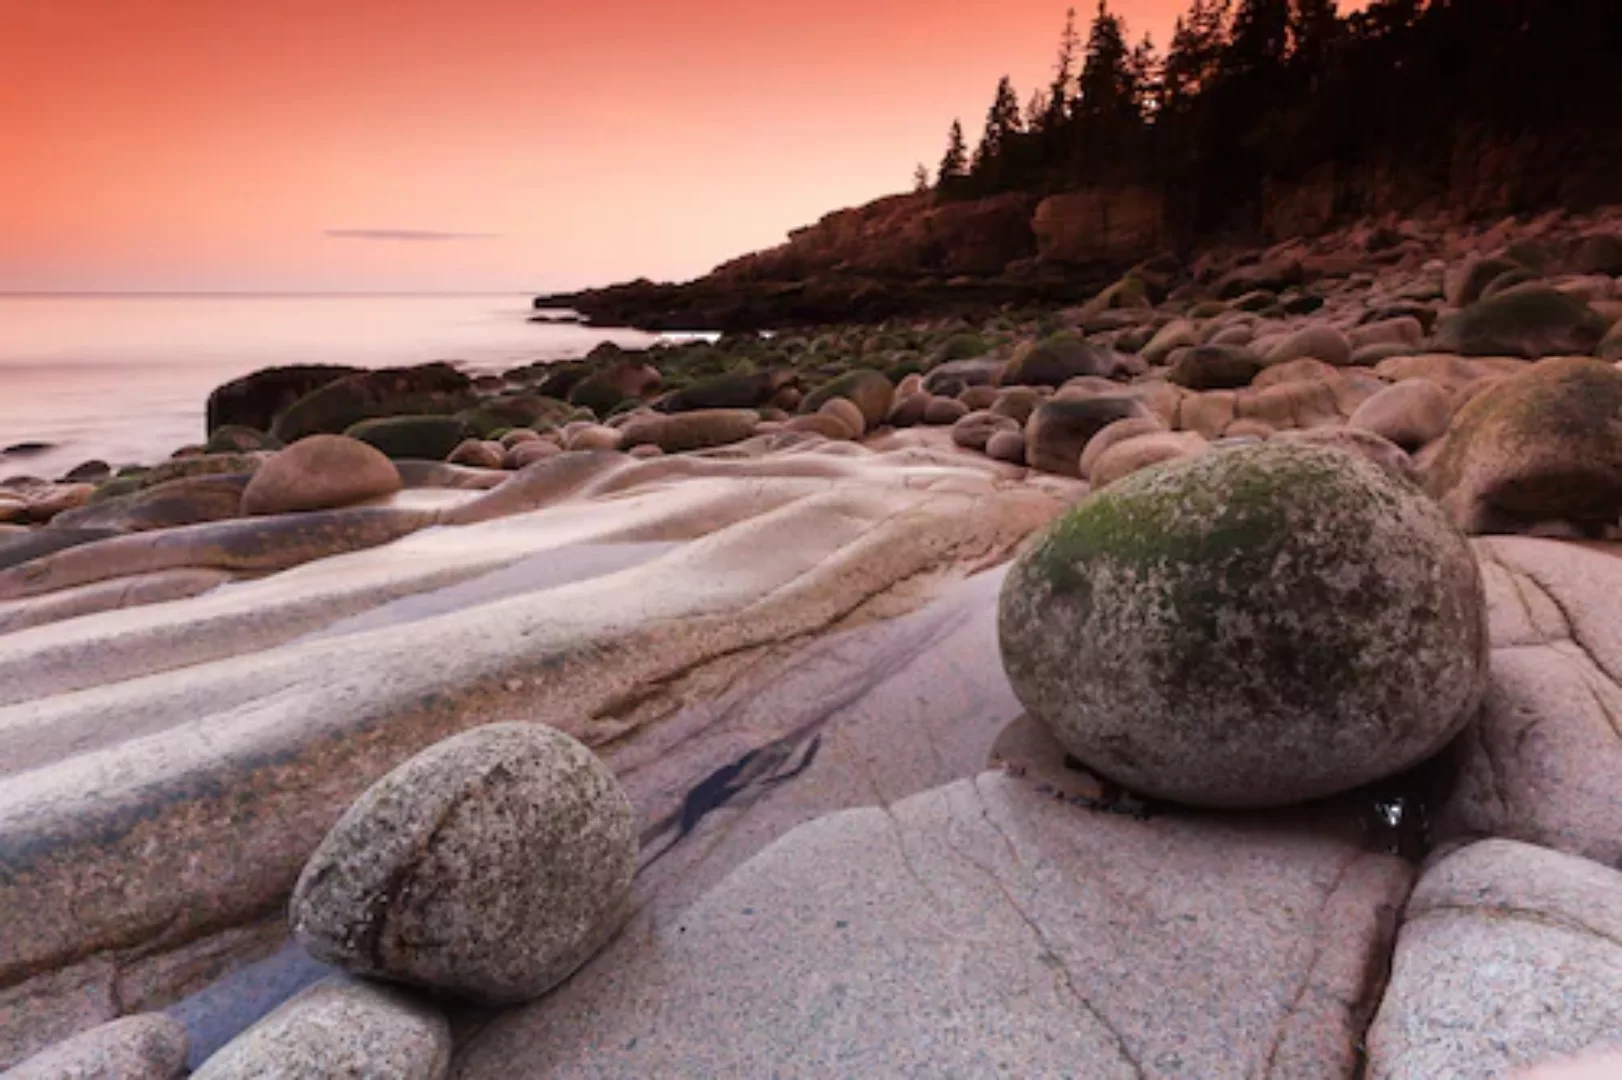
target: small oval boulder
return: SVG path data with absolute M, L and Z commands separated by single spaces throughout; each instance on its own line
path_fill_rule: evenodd
M 243 514 L 262 515 L 338 508 L 399 491 L 402 485 L 398 469 L 381 451 L 356 439 L 338 435 L 312 435 L 272 455 L 256 472 L 241 493 L 241 507 Z
M 358 973 L 434 988 L 488 1004 L 514 1003 L 539 996 L 558 984 L 594 954 L 618 930 L 626 911 L 638 848 L 633 809 L 613 773 L 582 744 L 563 733 L 538 724 L 500 723 L 470 730 L 426 749 L 373 784 L 338 822 L 306 863 L 291 900 L 290 923 L 295 938 L 316 957 Z

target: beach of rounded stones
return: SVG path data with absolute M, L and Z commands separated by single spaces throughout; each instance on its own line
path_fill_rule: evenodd
M 1622 217 L 1599 214 L 1462 226 L 1394 221 L 1263 249 L 1150 259 L 1082 307 L 676 343 L 474 378 L 452 366 L 269 369 L 219 388 L 209 402 L 207 439 L 162 463 L 0 485 L 0 1065 L 20 1075 L 497 1077 L 669 1075 L 1503 1076 L 1622 1042 L 1622 795 L 1622 618 L 1622 266 L 1594 266 L 1595 237 L 1622 235 Z

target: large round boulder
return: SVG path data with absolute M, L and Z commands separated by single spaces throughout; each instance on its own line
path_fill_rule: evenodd
M 1446 317 L 1438 326 L 1434 341 L 1438 350 L 1472 356 L 1523 357 L 1531 360 L 1551 356 L 1592 355 L 1608 329 L 1604 319 L 1584 302 L 1546 286 L 1526 285 L 1503 291 Z
M 1348 426 L 1372 432 L 1409 451 L 1417 450 L 1446 432 L 1452 411 L 1451 398 L 1441 386 L 1427 379 L 1416 378 L 1401 381 L 1375 393 L 1360 404 L 1348 420 Z
M 467 424 L 459 417 L 440 415 L 407 415 L 372 419 L 359 422 L 348 429 L 344 434 L 373 446 L 390 458 L 432 461 L 444 461 L 470 434 Z
M 870 430 L 884 423 L 894 403 L 894 388 L 889 379 L 881 373 L 868 368 L 858 368 L 830 380 L 806 396 L 800 405 L 800 412 L 808 414 L 817 413 L 825 403 L 836 398 L 844 398 L 855 404 L 863 416 L 866 430 Z M 864 433 L 858 430 L 857 437 Z
M 313 435 L 271 456 L 253 475 L 241 495 L 241 511 L 250 516 L 337 508 L 399 491 L 402 484 L 397 468 L 381 451 L 359 440 L 339 435 Z
M 1074 477 L 1080 477 L 1080 458 L 1085 447 L 1096 434 L 1115 421 L 1137 417 L 1148 418 L 1156 415 L 1138 399 L 1122 395 L 1101 395 L 1080 399 L 1057 399 L 1044 402 L 1034 410 L 1025 426 L 1027 457 L 1030 466 L 1041 471 Z
M 1622 372 L 1602 361 L 1579 358 L 1559 358 L 1542 361 L 1517 374 L 1497 380 L 1462 406 L 1454 417 L 1442 449 L 1425 469 L 1425 485 L 1467 533 L 1512 532 L 1540 522 L 1563 521 L 1594 530 L 1616 522 L 1622 513 Z
M 1214 807 L 1282 805 L 1343 791 L 1405 769 L 1441 749 L 1469 719 L 1483 692 L 1488 654 L 1483 591 L 1472 548 L 1436 505 L 1417 489 L 1343 451 L 1271 441 L 1226 449 L 1137 473 L 1092 496 L 1061 518 L 1014 564 L 1003 586 L 998 622 L 1003 662 L 1019 699 L 1087 767 L 1143 795 Z
M 1112 350 L 1091 343 L 1073 332 L 1061 332 L 1040 340 L 1027 342 L 1018 347 L 1002 374 L 1002 385 L 1041 385 L 1057 387 L 1071 379 L 1081 376 L 1108 377 L 1116 372 L 1120 360 Z
M 1229 345 L 1198 345 L 1177 350 L 1172 354 L 1173 365 L 1166 378 L 1169 382 L 1193 391 L 1242 388 L 1247 386 L 1269 365 L 1262 357 L 1246 347 Z
M 588 749 L 567 735 L 539 724 L 507 723 L 480 727 L 434 745 L 381 778 L 348 810 L 311 856 L 296 886 L 289 911 L 293 934 L 312 955 L 351 971 L 434 988 L 489 1004 L 512 1003 L 538 997 L 567 977 L 609 940 L 625 916 L 638 848 L 634 811 L 615 777 Z

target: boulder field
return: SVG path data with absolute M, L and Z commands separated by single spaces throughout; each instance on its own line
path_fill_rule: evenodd
M 0 1070 L 32 1076 L 457 1078 L 679 1076 L 1506 1077 L 1622 1044 L 1622 830 L 1616 783 L 1622 709 L 1622 376 L 1604 350 L 1622 313 L 1622 290 L 1594 267 L 1619 219 L 1598 216 L 1449 231 L 1398 222 L 1375 249 L 1358 230 L 1263 251 L 1146 263 L 1081 307 L 686 343 L 473 379 L 454 369 L 274 369 L 220 388 L 210 405 L 213 445 L 160 464 L 0 486 Z

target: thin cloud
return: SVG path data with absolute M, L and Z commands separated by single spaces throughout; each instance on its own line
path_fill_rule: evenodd
M 493 233 L 457 232 L 411 229 L 327 229 L 324 234 L 330 238 L 356 240 L 395 242 L 437 242 L 494 239 L 501 235 Z

